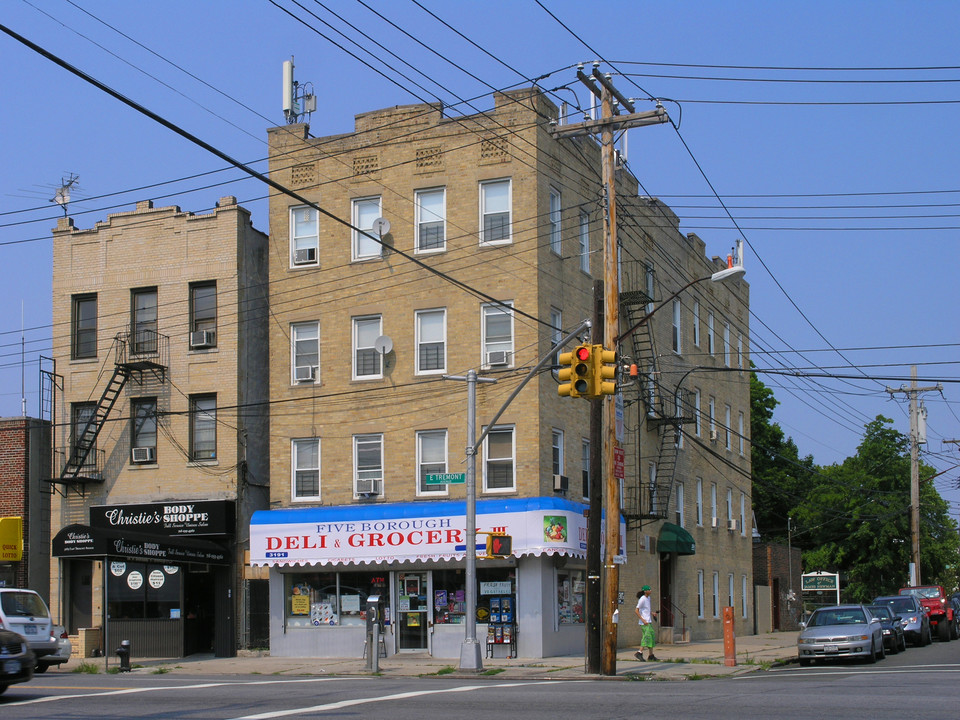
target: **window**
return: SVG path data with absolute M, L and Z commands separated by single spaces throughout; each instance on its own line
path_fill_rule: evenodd
M 305 383 L 319 383 L 319 322 L 315 322 L 291 324 L 291 359 L 292 375 L 291 380 L 292 384 Z
M 319 216 L 317 211 L 310 207 L 296 207 L 290 209 L 291 237 L 291 266 L 302 266 L 306 265 L 315 266 L 319 264 Z
M 697 573 L 698 585 L 698 600 L 697 617 L 703 620 L 704 616 L 705 607 L 704 588 L 704 571 L 699 569 Z
M 581 212 L 579 216 L 579 241 L 580 269 L 584 272 L 590 274 L 590 268 L 589 217 L 588 212 Z
M 715 351 L 714 318 L 713 312 L 708 312 L 707 327 L 707 350 L 710 355 L 714 355 Z
M 72 302 L 72 359 L 94 358 L 97 356 L 97 294 L 74 296 Z
M 728 522 L 734 520 L 733 511 L 733 498 L 732 489 L 728 488 L 726 495 L 726 513 Z
M 353 332 L 354 362 L 353 375 L 354 379 L 370 379 L 382 377 L 381 364 L 381 355 L 375 346 L 375 341 L 382 333 L 382 319 L 381 315 L 353 318 Z
M 437 493 L 445 493 L 449 490 L 447 484 L 426 484 L 426 474 L 441 474 L 447 472 L 447 431 L 443 430 L 417 431 L 417 464 L 418 470 L 417 495 Z
M 738 451 L 740 456 L 744 456 L 744 447 L 745 443 L 744 434 L 744 415 L 742 411 L 738 413 Z
M 735 578 L 733 573 L 729 573 L 728 578 L 728 600 L 727 607 L 735 608 Z
M 678 482 L 676 489 L 676 511 L 675 515 L 677 524 L 683 528 L 685 519 L 684 512 L 684 486 L 682 482 Z
M 695 402 L 694 412 L 695 432 L 696 436 L 700 437 L 702 433 L 701 412 L 701 392 L 698 387 L 694 392 L 694 404 Z
M 292 440 L 292 500 L 320 500 L 320 438 L 306 438 Z
M 702 478 L 696 478 L 696 522 L 697 526 L 703 526 L 703 482 Z
M 500 180 L 496 181 L 488 181 L 480 183 L 480 240 L 481 244 L 507 243 L 512 240 L 511 219 L 511 185 L 510 180 Z
M 737 346 L 737 364 L 738 368 L 742 371 L 743 367 L 743 338 L 742 333 L 738 333 Z
M 713 572 L 713 618 L 720 618 L 719 593 L 720 593 L 719 584 L 719 573 L 716 571 Z
M 190 334 L 190 348 L 212 347 L 216 345 L 217 317 L 217 287 L 215 281 L 191 284 L 189 290 Z
M 367 493 L 378 494 L 382 493 L 383 469 L 383 434 L 371 434 L 355 435 L 353 439 L 354 455 L 354 470 L 355 494 Z
M 672 323 L 672 348 L 675 353 L 681 354 L 682 350 L 682 338 L 681 334 L 682 330 L 681 321 L 682 306 L 679 300 L 674 300 L 672 303 L 673 318 Z
M 484 369 L 499 365 L 507 366 L 512 365 L 513 348 L 513 318 L 512 303 L 508 301 L 506 308 L 502 305 L 482 305 L 482 348 L 483 352 L 482 361 Z
M 373 197 L 356 199 L 352 200 L 352 225 L 359 230 L 352 230 L 352 260 L 361 260 L 382 257 L 382 247 L 381 243 L 360 232 L 362 231 L 376 238 L 379 234 L 374 228 L 374 221 L 381 217 L 382 213 L 381 204 L 381 197 Z
M 730 327 L 729 323 L 725 321 L 723 339 L 724 347 L 724 363 L 726 367 L 730 367 Z
M 711 500 L 711 523 L 712 527 L 716 528 L 718 524 L 718 503 L 717 486 L 715 482 L 711 484 L 710 490 Z
M 564 438 L 562 430 L 552 429 L 552 471 L 554 475 L 564 475 Z
M 731 429 L 732 425 L 731 416 L 731 409 L 729 405 L 725 405 L 725 421 L 724 425 L 725 439 L 725 449 L 729 452 L 731 449 Z
M 416 311 L 416 341 L 417 345 L 416 364 L 416 374 L 428 374 L 444 372 L 446 368 L 445 348 L 446 330 L 446 310 L 443 309 Z
M 740 494 L 739 525 L 741 537 L 746 535 L 745 516 L 745 493 L 741 491 Z
M 590 451 L 590 442 L 588 438 L 583 438 L 581 448 L 582 485 L 582 498 L 589 498 L 590 492 L 590 466 L 591 462 Z
M 417 191 L 415 195 L 415 220 L 417 236 L 416 241 L 417 252 L 441 251 L 445 249 L 445 188 L 434 189 Z
M 655 375 L 656 371 L 653 362 L 647 368 L 646 390 L 647 406 L 647 417 L 656 417 L 656 390 Z
M 484 441 L 484 491 L 511 491 L 515 489 L 514 461 L 514 427 L 498 427 L 490 431 Z
M 131 400 L 131 435 L 132 461 L 144 463 L 156 461 L 157 431 L 156 398 L 141 398 Z
M 559 192 L 551 188 L 549 198 L 549 218 L 550 248 L 552 252 L 558 255 L 562 255 L 562 223 L 561 196 Z
M 657 463 L 652 461 L 648 463 L 648 480 L 650 507 L 651 513 L 655 514 L 659 514 L 660 509 L 659 504 L 657 477 Z M 666 497 L 667 505 L 669 502 L 669 497 Z M 664 511 L 667 509 L 663 507 Z
M 654 305 L 653 301 L 654 295 L 654 269 L 652 265 L 644 265 L 645 281 L 645 290 L 649 301 L 646 307 L 646 314 L 649 315 L 653 313 L 654 309 Z
M 675 418 L 684 418 L 684 412 L 682 394 L 682 392 L 679 388 L 674 395 L 674 402 Z M 678 421 L 675 427 L 675 442 L 678 449 L 684 449 L 684 438 L 683 423 Z
M 715 399 L 711 397 L 708 402 L 708 419 L 710 436 L 710 440 L 713 441 L 717 439 L 717 434 L 715 412 Z
M 381 571 L 334 572 L 327 570 L 309 572 L 286 573 L 282 575 L 283 608 L 283 631 L 326 633 L 329 628 L 344 627 L 362 628 L 366 625 L 365 610 L 369 595 L 379 595 L 383 600 L 389 597 L 388 573 Z M 416 595 L 411 604 L 415 607 Z
M 584 570 L 570 569 L 557 570 L 558 624 L 584 624 L 586 602 L 585 597 L 586 586 Z
M 742 574 L 741 581 L 741 617 L 745 619 L 747 618 L 747 605 L 746 601 L 747 597 L 747 576 Z
M 551 327 L 550 332 L 551 347 L 555 347 L 559 343 L 563 336 L 562 325 L 562 315 L 561 311 L 555 308 L 550 308 L 550 323 Z M 554 366 L 553 372 L 556 377 L 558 375 L 560 362 L 559 359 L 560 350 L 558 348 L 554 353 L 552 363 Z
M 134 289 L 131 293 L 132 318 L 131 329 L 133 334 L 131 349 L 133 354 L 156 354 L 158 350 L 158 326 L 157 321 L 158 303 L 157 288 Z
M 77 444 L 89 424 L 95 422 L 96 402 L 73 403 L 71 410 L 72 415 L 70 447 L 72 456 L 78 451 Z M 95 439 L 84 462 L 81 472 L 97 472 L 97 451 Z
M 211 393 L 206 395 L 194 395 L 190 397 L 190 460 L 195 461 L 215 460 L 217 456 L 216 451 L 216 395 Z
M 700 347 L 700 305 L 699 300 L 694 300 L 693 307 L 693 345 L 698 348 Z

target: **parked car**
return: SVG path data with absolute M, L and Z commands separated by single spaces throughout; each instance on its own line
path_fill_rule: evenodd
M 841 605 L 816 609 L 806 623 L 801 623 L 801 631 L 798 637 L 798 661 L 805 667 L 815 660 L 849 658 L 861 658 L 872 663 L 885 657 L 885 650 L 882 627 L 878 618 L 873 617 L 864 605 Z
M 899 595 L 895 596 L 882 596 L 874 599 L 873 604 L 878 605 L 886 605 L 890 607 L 893 614 L 901 616 L 905 636 L 909 643 L 920 646 L 932 643 L 932 635 L 929 622 L 929 618 L 920 603 L 919 599 L 911 595 Z
M 46 657 L 57 654 L 60 639 L 53 634 L 53 626 L 48 608 L 40 595 L 32 590 L 9 588 L 0 588 L 0 627 L 18 634 L 26 640 L 36 659 L 38 665 L 47 663 Z
M 954 612 L 953 604 L 949 602 L 944 587 L 936 585 L 918 586 L 901 588 L 898 594 L 916 596 L 928 615 L 932 632 L 942 641 L 949 641 L 960 636 L 958 629 L 960 620 Z
M 72 644 L 68 634 L 63 626 L 55 624 L 52 628 L 52 635 L 57 641 L 57 652 L 51 655 L 48 655 L 38 660 L 35 669 L 35 673 L 44 673 L 51 665 L 59 665 L 69 661 L 72 653 Z
M 29 681 L 33 677 L 35 662 L 35 658 L 26 641 L 22 636 L 8 630 L 0 629 L 0 694 L 4 693 L 10 685 Z
M 906 650 L 906 641 L 903 628 L 902 617 L 893 613 L 888 605 L 871 605 L 866 608 L 875 617 L 879 619 L 883 630 L 883 637 L 886 651 L 895 654 Z

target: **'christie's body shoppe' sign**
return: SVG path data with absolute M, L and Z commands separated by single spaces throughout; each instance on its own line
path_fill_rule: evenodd
M 234 533 L 234 501 L 190 501 L 102 506 L 90 507 L 90 523 L 92 527 L 120 529 L 166 536 L 185 536 L 223 535 Z

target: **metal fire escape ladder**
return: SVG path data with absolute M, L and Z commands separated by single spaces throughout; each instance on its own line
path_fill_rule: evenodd
M 87 460 L 106 421 L 130 375 L 131 371 L 123 365 L 116 365 L 114 371 L 103 392 L 90 419 L 86 423 L 73 445 L 60 477 L 60 483 L 66 483 L 77 480 L 86 465 Z

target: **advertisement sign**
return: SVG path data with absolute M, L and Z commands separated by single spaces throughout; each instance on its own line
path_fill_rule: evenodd
M 226 500 L 212 501 L 189 500 L 160 503 L 152 503 L 94 506 L 90 508 L 90 526 L 100 528 L 124 529 L 136 532 L 164 536 L 232 535 L 235 527 L 235 513 L 234 502 Z

